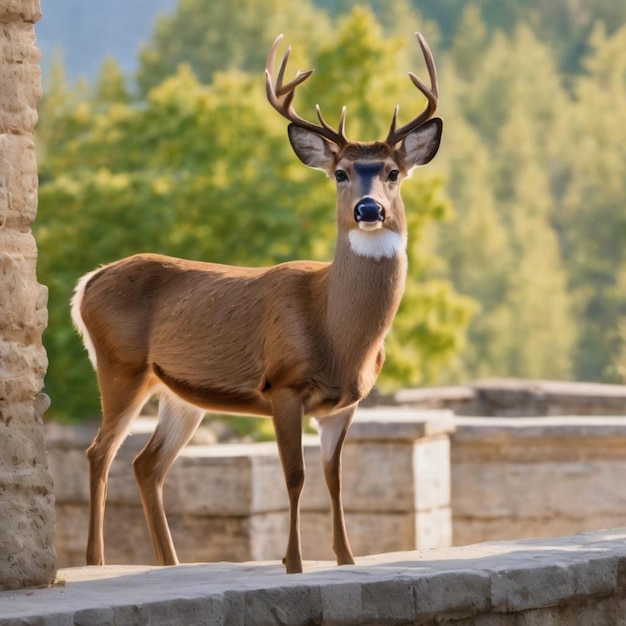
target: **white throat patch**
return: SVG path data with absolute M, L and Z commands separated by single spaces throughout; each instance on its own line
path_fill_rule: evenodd
M 406 236 L 387 229 L 380 229 L 376 231 L 369 232 L 358 229 L 353 229 L 349 231 L 349 242 L 354 253 L 360 256 L 377 260 L 384 258 L 392 258 L 406 249 L 407 241 Z

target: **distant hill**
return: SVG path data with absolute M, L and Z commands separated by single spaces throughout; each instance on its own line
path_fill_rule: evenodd
M 106 55 L 113 55 L 125 72 L 131 74 L 137 67 L 138 52 L 142 43 L 148 39 L 152 31 L 157 14 L 174 10 L 177 0 L 111 0 L 92 2 L 81 0 L 42 0 L 43 17 L 36 26 L 38 45 L 42 52 L 42 64 L 44 76 L 56 49 L 63 53 L 68 78 L 73 81 L 80 76 L 91 78 L 97 74 Z

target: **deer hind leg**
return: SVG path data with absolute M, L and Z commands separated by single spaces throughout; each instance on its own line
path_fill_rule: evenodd
M 156 560 L 159 565 L 177 565 L 178 560 L 171 536 L 163 504 L 163 486 L 166 474 L 184 446 L 186 445 L 197 429 L 202 419 L 204 411 L 183 401 L 169 393 L 165 393 L 160 397 L 158 423 L 153 435 L 147 444 L 134 460 L 134 469 L 141 496 L 145 516 L 155 551 Z
M 289 535 L 286 555 L 283 561 L 288 574 L 302 572 L 302 559 L 300 529 L 300 499 L 304 483 L 304 461 L 302 447 L 302 429 L 303 409 L 301 400 L 288 390 L 272 393 L 273 419 L 277 444 L 287 488 L 289 501 Z
M 117 370 L 113 375 L 110 369 L 98 368 L 98 379 L 102 400 L 102 424 L 93 442 L 87 451 L 90 473 L 90 506 L 86 560 L 88 565 L 104 565 L 104 514 L 106 499 L 107 483 L 110 466 L 132 423 L 149 395 L 149 389 L 143 375 L 125 375 Z
M 336 555 L 338 565 L 354 564 L 354 559 L 346 531 L 342 499 L 341 474 L 341 454 L 346 435 L 356 407 L 351 407 L 335 415 L 319 419 L 318 421 L 321 443 L 321 450 L 325 479 L 331 498 L 333 529 L 333 549 Z

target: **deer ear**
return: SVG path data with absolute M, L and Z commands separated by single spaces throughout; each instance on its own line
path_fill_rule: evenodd
M 399 149 L 401 157 L 409 170 L 414 167 L 424 165 L 431 161 L 438 151 L 442 135 L 443 121 L 439 118 L 433 118 L 427 122 L 408 134 L 404 139 Z
M 292 123 L 288 127 L 288 133 L 291 145 L 295 153 L 304 164 L 310 167 L 321 169 L 329 173 L 334 163 L 334 159 L 337 148 L 334 144 L 312 131 Z

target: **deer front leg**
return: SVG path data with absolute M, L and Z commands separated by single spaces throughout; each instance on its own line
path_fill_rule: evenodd
M 333 416 L 318 419 L 321 444 L 321 450 L 325 479 L 330 494 L 332 510 L 333 532 L 333 549 L 336 555 L 338 565 L 354 564 L 354 559 L 346 531 L 342 499 L 341 472 L 341 453 L 350 423 L 356 409 L 356 404 Z
M 289 535 L 286 555 L 283 561 L 288 574 L 302 572 L 302 560 L 300 530 L 300 498 L 304 483 L 304 461 L 302 447 L 302 427 L 303 411 L 302 402 L 291 390 L 280 390 L 273 393 L 271 398 L 273 409 L 273 419 L 278 449 L 285 477 L 289 501 Z

